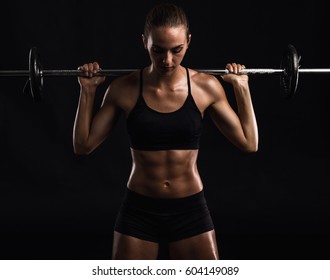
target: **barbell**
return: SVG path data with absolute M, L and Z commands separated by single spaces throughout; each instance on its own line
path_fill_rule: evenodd
M 291 98 L 296 94 L 298 83 L 299 73 L 330 73 L 330 69 L 326 68 L 317 68 L 301 69 L 299 64 L 301 57 L 299 57 L 296 49 L 293 45 L 289 44 L 283 53 L 279 69 L 245 69 L 240 72 L 242 74 L 252 75 L 257 74 L 280 74 L 280 87 L 286 98 Z M 43 90 L 43 79 L 46 77 L 77 76 L 85 76 L 85 73 L 81 70 L 43 70 L 38 51 L 36 47 L 31 47 L 29 54 L 29 70 L 0 70 L 0 77 L 28 77 L 27 83 L 25 85 L 24 92 L 29 85 L 29 87 L 33 100 L 38 101 L 42 100 Z M 97 72 L 93 76 L 119 76 L 128 74 L 138 69 L 111 69 L 105 70 L 105 69 Z M 194 69 L 197 71 L 213 75 L 220 75 L 229 73 L 227 69 Z

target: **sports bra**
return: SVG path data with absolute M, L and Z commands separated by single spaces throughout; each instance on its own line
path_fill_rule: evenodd
M 187 75 L 188 93 L 187 97 L 183 105 L 178 109 L 172 112 L 160 112 L 153 109 L 148 106 L 143 97 L 143 70 L 140 70 L 140 89 L 139 96 L 135 105 L 129 114 L 126 123 L 131 148 L 138 150 L 152 151 L 167 150 L 183 150 L 198 149 L 199 145 L 202 128 L 202 115 L 195 102 L 191 94 L 190 78 L 188 68 L 186 68 Z

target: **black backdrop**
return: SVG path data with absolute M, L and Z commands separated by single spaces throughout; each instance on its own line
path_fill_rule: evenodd
M 254 76 L 249 79 L 260 133 L 260 144 L 258 154 L 245 154 L 237 150 L 217 131 L 210 119 L 206 116 L 199 159 L 199 167 L 209 205 L 216 227 L 221 259 L 329 259 L 330 240 L 329 207 L 329 76 L 301 74 L 296 98 L 287 101 L 280 92 L 278 76 Z M 22 93 L 25 78 L 11 78 L 0 78 L 0 141 L 2 149 L 0 159 L 0 255 L 2 259 L 109 259 L 111 255 L 112 227 L 130 172 L 131 162 L 124 119 L 120 119 L 111 136 L 89 157 L 74 156 L 72 146 L 72 130 L 79 93 L 77 78 L 49 78 L 44 81 L 44 100 L 40 103 L 33 103 L 30 98 Z M 1 3 L 1 69 L 27 69 L 29 48 L 38 46 L 44 69 L 73 69 L 86 62 L 97 60 L 103 68 L 139 68 L 148 64 L 149 60 L 140 40 L 147 10 L 161 1 L 93 1 L 89 0 L 71 1 L 26 1 L 12 0 Z M 321 1 L 205 1 L 174 1 L 184 7 L 191 22 L 192 42 L 183 63 L 190 68 L 223 68 L 227 62 L 241 62 L 251 68 L 279 68 L 282 52 L 289 43 L 294 45 L 302 57 L 301 68 L 330 67 L 327 9 Z M 99 107 L 106 86 L 112 80 L 108 78 L 100 88 L 95 107 Z M 230 102 L 235 106 L 230 86 L 225 85 Z M 167 258 L 164 249 L 159 258 Z

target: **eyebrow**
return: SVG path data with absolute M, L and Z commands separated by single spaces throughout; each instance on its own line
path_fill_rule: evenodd
M 181 44 L 176 46 L 170 49 L 174 49 L 184 46 L 184 43 Z M 154 44 L 151 46 L 156 47 L 162 49 L 166 49 L 158 45 Z

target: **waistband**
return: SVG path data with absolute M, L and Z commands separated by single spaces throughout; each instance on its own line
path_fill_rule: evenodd
M 203 190 L 195 194 L 186 197 L 178 198 L 156 198 L 143 195 L 133 191 L 127 188 L 123 203 L 126 207 L 139 209 L 147 212 L 151 212 L 161 214 L 175 214 L 183 212 L 189 212 L 193 210 L 197 210 L 202 207 L 206 207 L 206 201 Z

